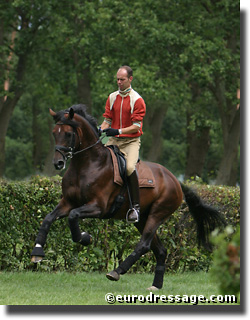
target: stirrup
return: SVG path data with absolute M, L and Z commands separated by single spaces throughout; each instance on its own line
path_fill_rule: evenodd
M 127 211 L 126 218 L 127 223 L 135 223 L 139 222 L 139 213 L 135 208 L 131 208 Z M 137 217 L 135 220 L 129 220 L 129 215 L 133 213 L 135 213 Z

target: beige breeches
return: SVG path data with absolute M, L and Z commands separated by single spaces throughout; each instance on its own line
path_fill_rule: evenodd
M 140 137 L 132 138 L 120 138 L 110 137 L 106 145 L 117 145 L 122 153 L 124 153 L 127 163 L 127 176 L 131 175 L 135 169 L 135 167 L 139 157 L 139 153 L 141 142 Z

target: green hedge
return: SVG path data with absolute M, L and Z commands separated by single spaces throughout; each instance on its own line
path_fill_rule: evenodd
M 18 182 L 0 181 L 0 270 L 22 270 L 34 268 L 30 261 L 30 256 L 39 227 L 45 215 L 52 211 L 57 204 L 61 196 L 61 177 L 48 178 L 36 176 L 27 181 Z M 86 248 L 72 242 L 67 219 L 55 221 L 51 227 L 45 247 L 46 256 L 42 263 L 38 265 L 38 269 L 51 271 L 55 270 L 84 271 L 104 271 L 112 269 L 133 250 L 140 237 L 138 232 L 133 225 L 128 225 L 125 221 L 111 220 L 86 219 L 80 223 L 82 230 L 91 233 L 94 242 Z M 207 270 L 211 264 L 212 254 L 202 249 L 198 249 L 196 245 L 196 234 L 194 221 L 189 213 L 185 201 L 164 225 L 159 228 L 158 233 L 168 251 L 166 265 L 167 271 L 188 270 Z M 205 201 L 219 208 L 223 212 L 228 223 L 235 229 L 240 220 L 240 188 L 228 187 L 209 186 L 202 184 L 189 183 Z M 136 272 L 153 271 L 155 266 L 155 260 L 153 255 L 150 251 L 136 263 L 131 270 Z

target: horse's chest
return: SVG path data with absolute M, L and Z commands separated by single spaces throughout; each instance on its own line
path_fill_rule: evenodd
M 72 200 L 76 202 L 80 205 L 90 202 L 93 196 L 92 187 L 92 183 L 88 182 L 87 182 L 80 185 L 73 185 L 75 184 L 70 185 L 69 190 L 69 195 Z
M 96 197 L 96 188 L 97 182 L 93 175 L 82 175 L 80 174 L 76 177 L 72 176 L 68 176 L 66 181 L 64 181 L 64 196 L 75 206 L 81 206 L 93 200 L 94 197 Z

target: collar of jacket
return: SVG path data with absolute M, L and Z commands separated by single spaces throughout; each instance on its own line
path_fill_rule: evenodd
M 132 88 L 131 85 L 130 87 L 125 89 L 126 90 L 121 91 L 123 90 L 119 90 L 119 94 L 123 97 L 125 97 L 129 95 Z

